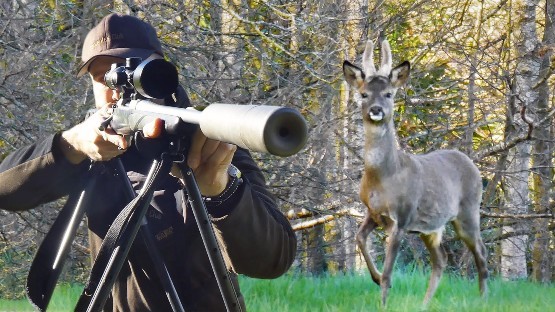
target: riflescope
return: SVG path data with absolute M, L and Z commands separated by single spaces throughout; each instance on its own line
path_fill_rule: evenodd
M 111 68 L 105 75 L 104 79 L 107 86 L 113 90 L 124 88 L 124 92 L 128 90 L 130 93 L 134 90 L 145 98 L 156 99 L 161 99 L 172 94 L 178 86 L 178 74 L 174 65 L 162 59 L 148 59 L 144 61 L 140 58 L 131 57 L 125 59 L 125 64 L 117 63 L 112 64 Z

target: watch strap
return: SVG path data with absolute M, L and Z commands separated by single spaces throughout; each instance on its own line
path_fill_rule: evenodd
M 212 207 L 219 206 L 233 196 L 239 188 L 243 182 L 242 175 L 238 168 L 231 164 L 228 169 L 229 179 L 225 189 L 217 196 L 209 197 L 202 197 L 206 205 Z

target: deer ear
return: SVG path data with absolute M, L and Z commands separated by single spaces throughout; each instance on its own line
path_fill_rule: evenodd
M 404 62 L 394 68 L 391 72 L 389 77 L 392 85 L 397 88 L 402 86 L 405 85 L 408 80 L 410 72 L 410 64 L 408 61 L 404 61 Z
M 364 82 L 365 78 L 365 75 L 361 68 L 358 67 L 354 65 L 347 61 L 343 61 L 343 71 L 345 79 L 349 85 L 353 86 L 353 87 L 357 88 L 361 87 Z

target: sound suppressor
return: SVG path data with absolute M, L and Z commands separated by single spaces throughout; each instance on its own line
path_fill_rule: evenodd
M 306 121 L 299 112 L 291 108 L 274 106 L 258 105 L 243 105 L 214 103 L 206 107 L 200 115 L 199 124 L 202 131 L 207 137 L 218 140 L 233 143 L 239 146 L 253 151 L 264 152 L 283 157 L 290 156 L 300 151 L 306 145 L 308 128 Z

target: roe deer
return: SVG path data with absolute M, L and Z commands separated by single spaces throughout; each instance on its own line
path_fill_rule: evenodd
M 359 229 L 356 238 L 374 282 L 381 286 L 381 304 L 385 305 L 391 282 L 392 269 L 403 237 L 407 233 L 419 233 L 431 256 L 432 271 L 424 301 L 424 306 L 428 304 L 435 292 L 447 261 L 447 256 L 440 244 L 446 223 L 450 221 L 458 235 L 472 252 L 474 256 L 479 278 L 479 288 L 482 295 L 487 294 L 487 283 L 486 248 L 480 236 L 480 207 L 482 188 L 480 172 L 471 159 L 461 152 L 454 150 L 439 150 L 423 155 L 412 155 L 398 149 L 393 117 L 394 109 L 394 96 L 398 88 L 406 84 L 410 71 L 410 64 L 407 60 L 393 69 L 391 51 L 388 41 L 383 40 L 382 45 L 382 62 L 378 71 L 373 64 L 373 45 L 371 41 L 367 42 L 362 61 L 362 69 L 347 61 L 343 62 L 343 71 L 346 82 L 362 96 L 362 116 L 365 134 L 364 157 L 364 172 L 361 180 L 359 197 L 368 209 L 366 217 Z M 384 261 L 383 274 L 379 273 L 366 247 L 367 236 L 378 226 L 382 226 L 389 234 Z

